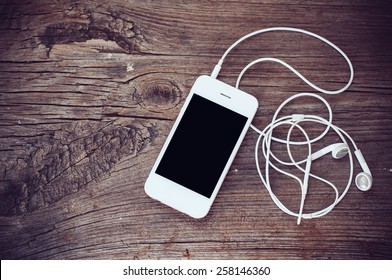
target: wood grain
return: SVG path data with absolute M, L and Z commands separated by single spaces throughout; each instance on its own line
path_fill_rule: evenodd
M 392 259 L 392 191 L 391 187 L 392 139 L 392 70 L 392 6 L 388 3 L 362 0 L 340 1 L 109 1 L 1 1 L 0 10 L 0 259 Z M 344 50 L 353 62 L 355 73 L 354 83 L 345 94 L 325 97 L 333 106 L 335 123 L 350 133 L 362 150 L 373 173 L 374 188 L 363 194 L 353 186 L 344 199 L 331 213 L 321 219 L 307 220 L 297 227 L 295 219 L 281 212 L 273 203 L 258 177 L 253 156 L 256 134 L 249 130 L 209 215 L 203 220 L 194 220 L 151 199 L 144 193 L 143 185 L 165 139 L 196 77 L 210 72 L 228 46 L 244 34 L 271 26 L 291 26 L 306 29 L 326 37 Z M 302 35 L 278 32 L 251 38 L 234 50 L 224 63 L 220 79 L 232 85 L 243 67 L 253 59 L 264 56 L 282 58 L 319 86 L 329 89 L 338 89 L 348 80 L 348 67 L 338 54 L 322 43 Z M 267 63 L 253 66 L 242 81 L 241 88 L 257 97 L 261 104 L 253 124 L 261 128 L 266 125 L 281 102 L 293 94 L 312 90 L 282 66 Z M 327 176 L 343 189 L 347 180 L 348 160 L 334 161 L 326 157 L 314 164 L 314 171 Z M 299 187 L 288 179 L 273 175 L 274 190 L 284 202 L 294 209 L 298 208 Z M 318 182 L 312 182 L 305 211 L 321 208 L 332 199 L 332 193 Z M 322 105 L 309 98 L 293 104 L 291 111 L 318 112 L 325 115 Z M 337 140 L 332 134 L 320 147 Z

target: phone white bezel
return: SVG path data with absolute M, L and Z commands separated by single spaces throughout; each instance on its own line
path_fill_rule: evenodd
M 207 215 L 214 200 L 223 182 L 226 175 L 256 112 L 258 107 L 258 102 L 255 97 L 224 83 L 209 76 L 199 76 L 195 82 L 169 134 L 149 175 L 145 184 L 145 192 L 151 197 L 169 206 L 194 218 L 202 218 Z M 157 168 L 174 134 L 191 99 L 194 94 L 201 96 L 224 107 L 232 110 L 248 118 L 248 119 L 242 131 L 219 179 L 210 198 L 208 198 L 170 180 L 156 173 Z

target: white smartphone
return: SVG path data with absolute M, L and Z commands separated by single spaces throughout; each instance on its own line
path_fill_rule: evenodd
M 195 82 L 151 171 L 145 184 L 145 191 L 151 197 L 194 218 L 201 218 L 206 216 L 218 192 L 254 116 L 258 107 L 258 102 L 256 98 L 220 81 L 207 76 L 200 76 Z

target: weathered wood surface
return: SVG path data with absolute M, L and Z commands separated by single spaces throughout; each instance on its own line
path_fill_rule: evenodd
M 238 259 L 332 259 L 383 259 L 392 257 L 392 191 L 391 184 L 392 70 L 392 9 L 388 1 L 270 1 L 73 1 L 1 1 L 0 14 L 0 259 L 78 259 L 83 258 L 112 259 Z M 281 212 L 273 203 L 258 178 L 253 157 L 256 134 L 249 131 L 209 215 L 203 220 L 194 220 L 149 198 L 143 191 L 144 181 L 196 76 L 209 73 L 227 47 L 243 34 L 270 26 L 290 26 L 304 28 L 324 36 L 342 48 L 352 60 L 355 70 L 354 83 L 344 95 L 326 97 L 333 107 L 335 122 L 351 134 L 363 152 L 374 175 L 374 188 L 362 194 L 353 185 L 344 200 L 328 215 L 320 219 L 306 220 L 298 227 L 295 219 Z M 223 66 L 220 79 L 233 85 L 237 74 L 249 61 L 262 56 L 272 56 L 284 59 L 316 84 L 329 89 L 340 88 L 348 78 L 348 69 L 343 59 L 327 46 L 306 36 L 279 32 L 250 39 L 233 51 Z M 243 80 L 242 89 L 255 95 L 261 104 L 254 122 L 259 127 L 265 126 L 280 103 L 294 93 L 311 90 L 289 71 L 271 63 L 253 67 Z M 315 171 L 326 175 L 340 186 L 346 185 L 347 158 L 337 162 L 326 157 L 314 164 Z M 291 181 L 276 175 L 273 180 L 275 190 L 286 203 L 297 210 L 299 188 Z M 332 193 L 313 181 L 305 210 L 316 209 L 332 199 Z M 305 100 L 293 108 L 321 111 L 321 105 Z

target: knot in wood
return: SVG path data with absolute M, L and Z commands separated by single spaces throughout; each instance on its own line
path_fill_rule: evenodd
M 136 86 L 136 99 L 139 104 L 143 107 L 150 111 L 155 112 L 161 112 L 172 109 L 178 105 L 181 101 L 181 97 L 182 93 L 178 86 L 174 82 L 167 80 L 157 80 L 153 80 L 145 81 Z

